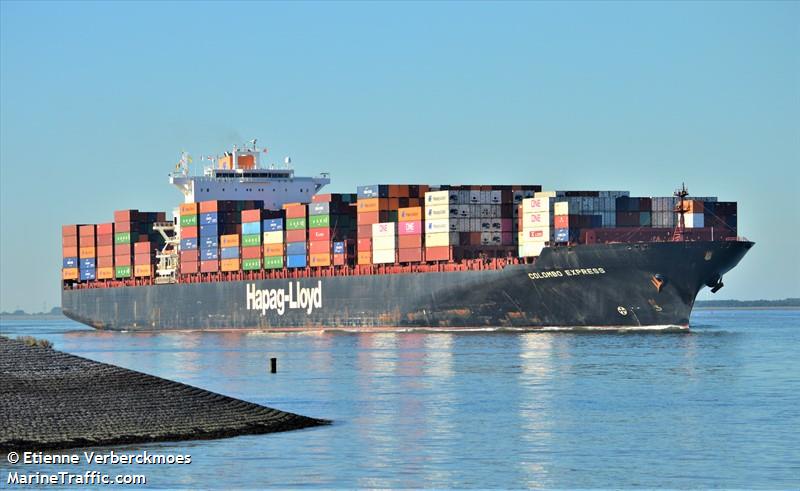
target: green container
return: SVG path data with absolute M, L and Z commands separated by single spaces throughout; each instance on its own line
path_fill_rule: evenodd
M 264 269 L 277 269 L 283 267 L 283 256 L 269 256 L 264 258 Z
M 306 218 L 290 218 L 286 220 L 286 230 L 301 230 L 306 228 Z
M 124 232 L 119 232 L 114 234 L 114 244 L 129 244 L 134 242 L 138 240 L 138 233 Z
M 257 246 L 261 245 L 261 234 L 247 234 L 242 236 L 242 246 L 244 247 L 253 246 Z
M 128 266 L 116 266 L 115 269 L 115 278 L 130 278 L 132 274 L 132 268 L 129 264 Z
M 330 215 L 313 215 L 309 217 L 309 228 L 330 228 Z
M 246 271 L 257 270 L 261 269 L 261 259 L 244 259 L 242 262 L 242 269 Z
M 197 226 L 198 222 L 198 217 L 195 213 L 195 215 L 181 215 L 180 218 L 180 224 L 182 227 L 187 226 Z

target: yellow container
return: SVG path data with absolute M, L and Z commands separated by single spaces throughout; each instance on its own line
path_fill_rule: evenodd
M 91 258 L 95 257 L 96 253 L 96 248 L 92 246 L 88 246 L 90 247 L 80 247 L 79 250 L 79 258 Z
M 98 268 L 96 272 L 96 279 L 113 279 L 115 271 L 114 267 L 104 267 L 102 268 Z
M 238 234 L 232 234 L 228 235 L 222 235 L 220 238 L 220 246 L 224 248 L 225 247 L 237 247 L 240 243 L 240 239 Z
M 134 277 L 148 277 L 152 276 L 152 265 L 134 265 Z
M 62 271 L 62 279 L 65 280 L 78 280 L 79 278 L 79 269 L 77 268 L 63 268 Z
M 221 271 L 238 271 L 240 268 L 240 259 L 222 259 L 221 262 Z

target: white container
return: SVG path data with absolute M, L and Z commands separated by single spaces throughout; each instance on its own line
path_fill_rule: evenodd
M 548 198 L 529 198 L 523 199 L 522 204 L 522 213 L 543 212 L 549 212 L 555 202 L 555 198 Z
M 444 233 L 437 233 L 425 234 L 425 239 L 424 237 L 426 247 L 431 247 L 446 246 L 451 245 L 450 239 L 451 234 L 446 232 Z M 456 237 L 459 235 L 455 233 Z
M 448 219 L 450 215 L 450 208 L 446 203 L 445 205 L 427 206 L 425 208 L 425 220 L 434 219 Z
M 554 205 L 554 214 L 557 215 L 568 215 L 570 209 L 569 202 L 563 201 L 561 202 L 556 202 Z
M 429 191 L 425 193 L 425 206 L 436 205 L 448 205 L 450 202 L 450 191 Z
M 434 233 L 444 233 L 450 230 L 450 219 L 438 219 L 436 220 L 425 220 L 425 234 Z
M 494 204 L 501 204 L 502 200 L 502 191 L 498 190 L 492 190 L 494 191 L 490 191 L 490 202 Z
M 704 215 L 701 213 L 685 213 L 684 216 L 685 226 L 688 228 L 704 228 Z
M 537 212 L 535 213 L 524 213 L 522 219 L 522 228 L 524 229 L 530 227 L 540 227 L 549 226 L 553 224 L 553 216 L 548 212 Z
M 372 263 L 375 264 L 395 263 L 395 249 L 387 249 L 385 250 L 374 250 L 372 254 Z
M 559 194 L 555 191 L 542 191 L 538 192 L 535 192 L 534 197 L 537 198 L 553 198 L 557 196 Z
M 284 231 L 272 231 L 270 232 L 263 232 L 263 244 L 280 244 L 284 242 Z
M 395 224 L 394 222 L 384 222 L 380 223 L 372 224 L 372 238 L 383 237 L 393 237 L 396 235 Z
M 538 257 L 541 253 L 545 246 L 545 243 L 525 243 L 518 246 L 519 257 Z
M 394 236 L 383 236 L 379 237 L 372 237 L 372 249 L 374 254 L 376 251 L 392 249 L 393 251 L 396 247 L 396 242 Z
M 547 227 L 549 228 L 533 228 L 525 229 L 518 233 L 518 242 L 519 244 L 535 242 L 548 242 L 553 241 L 553 237 L 554 229 Z

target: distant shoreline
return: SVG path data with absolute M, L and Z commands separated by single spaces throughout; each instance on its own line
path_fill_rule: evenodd
M 693 310 L 800 310 L 800 306 L 695 306 Z

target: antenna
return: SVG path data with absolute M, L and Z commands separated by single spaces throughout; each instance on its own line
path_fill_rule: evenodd
M 684 217 L 685 211 L 684 200 L 689 194 L 688 190 L 685 185 L 685 183 L 682 183 L 682 187 L 674 192 L 675 197 L 679 198 L 679 202 L 677 206 L 677 213 L 679 213 L 679 221 L 674 231 L 672 241 L 681 241 L 685 240 L 685 221 Z
M 253 147 L 253 151 L 256 152 L 256 146 L 257 138 L 256 140 L 255 138 L 251 140 L 247 143 L 251 143 Z

